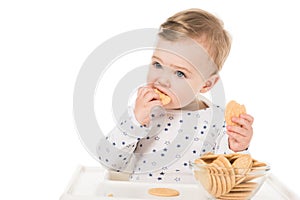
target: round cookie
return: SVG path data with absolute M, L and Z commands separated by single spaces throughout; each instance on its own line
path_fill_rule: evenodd
M 148 191 L 148 193 L 155 196 L 168 197 L 179 196 L 180 193 L 177 190 L 169 188 L 150 188 Z
M 210 173 L 211 173 L 209 167 L 207 166 L 203 167 L 201 167 L 197 169 L 196 167 L 194 170 L 194 175 L 195 179 L 201 183 L 205 190 L 209 191 L 209 193 L 212 189 L 212 185 L 213 185 L 215 180 L 213 178 Z
M 225 120 L 227 125 L 235 126 L 233 125 L 237 126 L 237 124 L 231 121 L 232 117 L 239 117 L 241 113 L 242 114 L 246 113 L 246 109 L 244 105 L 241 105 L 235 101 L 234 102 L 233 100 L 229 102 L 226 107 L 225 112 Z
M 222 162 L 225 167 L 226 171 L 227 187 L 226 193 L 228 193 L 234 186 L 236 182 L 235 177 L 235 173 L 233 168 L 227 157 L 224 157 L 227 155 L 222 155 L 217 158 Z
M 236 179 L 236 184 L 238 184 L 242 182 L 246 178 L 246 174 L 251 170 L 252 164 L 252 159 L 250 155 L 249 154 L 246 154 L 242 155 L 234 161 L 232 165 L 235 169 Z
M 217 175 L 219 174 L 218 167 L 215 163 L 210 163 L 209 166 L 210 171 L 210 175 L 212 179 L 212 184 L 211 191 L 210 193 L 216 197 L 220 196 L 222 192 L 222 189 L 220 177 Z
M 218 172 L 217 177 L 220 179 L 221 183 L 218 188 L 219 194 L 218 196 L 216 195 L 217 198 L 219 196 L 225 194 L 227 190 L 227 181 L 230 183 L 229 175 L 227 180 L 227 177 L 227 175 L 225 175 L 226 171 L 224 164 L 217 158 L 217 159 L 212 162 L 217 165 L 217 168 Z

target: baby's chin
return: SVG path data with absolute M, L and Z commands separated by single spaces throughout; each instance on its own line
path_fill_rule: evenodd
M 182 107 L 186 107 L 178 104 L 173 103 L 171 99 L 171 102 L 169 104 L 163 105 L 163 108 L 171 110 L 178 110 L 184 108 Z
M 197 110 L 199 109 L 199 105 L 198 101 L 194 101 L 186 102 L 185 104 L 181 104 L 177 102 L 175 102 L 171 100 L 172 101 L 168 104 L 163 106 L 163 108 L 167 109 L 168 110 L 187 110 L 185 109 L 190 110 Z

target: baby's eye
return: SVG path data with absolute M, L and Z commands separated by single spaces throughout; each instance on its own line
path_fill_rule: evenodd
M 155 68 L 160 69 L 162 68 L 162 65 L 161 64 L 157 62 L 153 62 L 153 64 L 152 64 Z
M 180 71 L 176 71 L 176 75 L 181 78 L 184 77 L 186 77 L 184 73 Z

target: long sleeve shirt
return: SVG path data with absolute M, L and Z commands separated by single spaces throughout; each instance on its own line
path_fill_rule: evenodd
M 100 162 L 112 170 L 130 173 L 130 181 L 178 183 L 195 183 L 189 164 L 202 155 L 208 152 L 212 152 L 218 154 L 223 154 L 234 153 L 229 148 L 224 119 L 224 109 L 213 105 L 208 108 L 194 111 L 182 110 L 167 110 L 155 109 L 151 114 L 151 121 L 149 127 L 142 126 L 136 123 L 134 116 L 125 113 L 118 125 L 104 140 L 100 141 L 97 149 Z

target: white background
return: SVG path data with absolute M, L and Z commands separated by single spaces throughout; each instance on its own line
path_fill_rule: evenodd
M 113 36 L 123 32 L 139 28 L 157 28 L 166 18 L 183 9 L 194 7 L 202 8 L 209 11 L 222 19 L 233 38 L 232 51 L 221 73 L 227 100 L 234 99 L 246 105 L 248 112 L 255 117 L 254 127 L 255 133 L 251 145 L 251 150 L 253 157 L 269 162 L 275 175 L 292 190 L 296 191 L 298 185 L 300 164 L 296 161 L 299 153 L 299 94 L 299 56 L 300 36 L 299 23 L 300 14 L 297 1 L 196 1 L 161 1 L 157 0 L 145 1 L 128 1 L 80 1 L 9 1 L 0 3 L 0 161 L 0 199 L 57 199 L 63 193 L 77 165 L 98 166 L 98 162 L 91 157 L 80 142 L 73 119 L 72 106 L 72 98 L 75 81 L 82 64 L 89 54 L 100 44 Z

